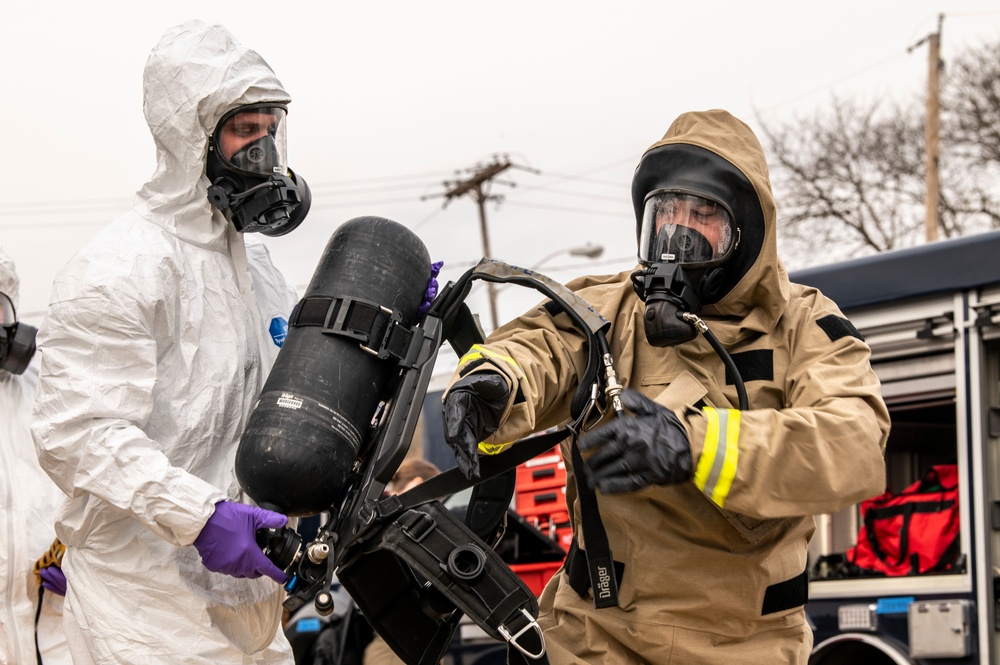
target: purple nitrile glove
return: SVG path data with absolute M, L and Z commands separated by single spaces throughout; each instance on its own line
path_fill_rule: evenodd
M 221 501 L 216 504 L 215 511 L 205 525 L 194 543 L 206 568 L 214 572 L 223 573 L 239 578 L 256 578 L 265 575 L 282 585 L 288 576 L 270 561 L 256 542 L 256 534 L 259 529 L 266 528 L 277 529 L 287 525 L 287 516 L 255 506 L 227 501 Z
M 438 292 L 438 282 L 436 278 L 440 273 L 440 271 L 444 264 L 443 260 L 431 263 L 431 276 L 422 302 L 418 311 L 418 316 L 423 316 L 429 309 Z
M 65 596 L 67 585 L 66 578 L 60 567 L 56 566 L 50 566 L 40 570 L 39 573 L 42 579 L 42 587 L 46 590 L 61 596 Z

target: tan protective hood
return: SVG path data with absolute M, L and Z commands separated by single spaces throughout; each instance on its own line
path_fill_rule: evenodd
M 719 302 L 705 307 L 701 314 L 712 319 L 710 326 L 723 343 L 729 345 L 750 334 L 770 332 L 783 311 L 790 298 L 790 286 L 786 270 L 778 257 L 776 235 L 776 210 L 763 149 L 754 133 L 746 124 L 723 110 L 683 113 L 671 125 L 662 139 L 651 146 L 645 153 L 669 144 L 687 144 L 697 146 L 714 153 L 740 170 L 750 182 L 758 198 L 764 221 L 762 245 L 748 272 Z

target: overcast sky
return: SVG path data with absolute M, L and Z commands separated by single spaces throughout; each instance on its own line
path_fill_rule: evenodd
M 307 222 L 291 235 L 267 241 L 277 264 L 300 290 L 306 285 L 329 237 L 342 222 L 360 215 L 381 215 L 414 228 L 436 260 L 446 261 L 443 279 L 455 279 L 484 254 L 477 210 L 471 198 L 458 198 L 443 209 L 444 181 L 462 178 L 500 154 L 516 164 L 491 189 L 505 199 L 486 208 L 493 257 L 538 269 L 561 282 L 584 272 L 614 272 L 633 265 L 635 234 L 628 186 L 638 157 L 683 111 L 725 107 L 758 130 L 757 115 L 766 121 L 813 111 L 837 95 L 921 98 L 927 86 L 927 46 L 907 49 L 936 29 L 938 13 L 944 11 L 942 54 L 945 61 L 962 48 L 1000 39 L 1000 12 L 994 0 L 698 2 L 508 0 L 504 2 L 388 0 L 273 3 L 253 1 L 88 2 L 0 0 L 0 87 L 7 164 L 0 203 L 0 245 L 16 260 L 22 283 L 21 312 L 39 325 L 55 273 L 95 231 L 129 209 L 132 196 L 154 171 L 155 151 L 141 112 L 141 75 L 148 54 L 166 28 L 193 17 L 225 26 L 268 61 L 293 97 L 289 115 L 289 164 L 309 182 L 315 199 Z M 497 295 L 501 321 L 508 320 L 538 299 L 533 293 L 512 286 Z M 595 261 L 569 255 L 569 249 L 589 243 L 606 248 Z M 488 321 L 485 299 L 478 291 L 469 303 Z

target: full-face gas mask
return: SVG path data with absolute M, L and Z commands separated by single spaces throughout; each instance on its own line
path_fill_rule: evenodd
M 280 236 L 291 232 L 303 221 L 311 206 L 311 194 L 305 180 L 287 168 L 285 119 L 287 110 L 282 104 L 262 103 L 239 107 L 223 116 L 210 139 L 206 171 L 211 184 L 208 190 L 208 198 L 212 205 L 223 211 L 239 232 L 259 232 L 269 236 Z
M 639 231 L 639 261 L 648 268 L 632 274 L 633 285 L 640 298 L 646 302 L 644 323 L 647 340 L 654 346 L 671 346 L 691 340 L 698 334 L 693 325 L 679 317 L 685 312 L 698 313 L 705 301 L 719 294 L 725 274 L 721 266 L 731 257 L 739 242 L 739 230 L 735 227 L 733 212 L 724 202 L 702 195 L 673 190 L 654 190 L 645 197 L 642 220 Z
M 37 329 L 32 326 L 18 322 L 15 309 L 11 300 L 6 294 L 0 292 L 0 369 L 15 374 L 22 374 L 28 366 L 30 361 L 36 350 L 35 341 Z

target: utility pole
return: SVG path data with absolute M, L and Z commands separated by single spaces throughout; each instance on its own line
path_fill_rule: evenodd
M 939 182 L 939 163 L 940 149 L 939 144 L 940 122 L 940 75 L 943 64 L 940 57 L 941 34 L 944 15 L 942 12 L 938 17 L 937 33 L 932 33 L 912 46 L 907 51 L 912 51 L 927 41 L 929 60 L 928 69 L 928 92 L 926 104 L 925 138 L 926 150 L 925 236 L 927 242 L 937 241 L 938 235 Z
M 472 175 L 464 180 L 443 182 L 446 191 L 440 195 L 445 197 L 445 207 L 451 200 L 468 194 L 476 202 L 478 209 L 483 252 L 483 257 L 492 258 L 486 215 L 486 202 L 490 200 L 502 201 L 502 195 L 493 195 L 489 193 L 491 183 L 497 176 L 516 165 L 512 164 L 507 157 L 494 156 L 493 161 L 485 165 L 480 164 L 472 169 Z M 496 297 L 496 288 L 494 283 L 487 281 L 488 296 L 492 326 L 492 330 L 499 326 Z M 526 170 L 538 172 L 524 167 L 518 167 Z M 514 183 L 504 183 L 512 186 Z

